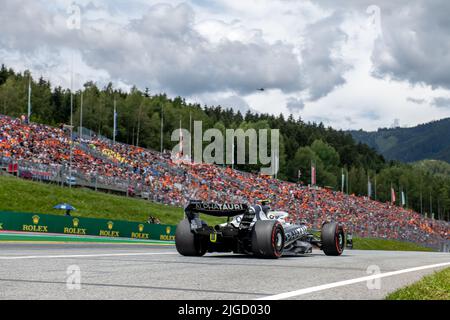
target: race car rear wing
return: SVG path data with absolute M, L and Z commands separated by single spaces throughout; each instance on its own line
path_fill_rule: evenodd
M 200 213 L 218 217 L 232 217 L 246 213 L 248 210 L 248 206 L 245 204 L 218 203 L 209 203 L 200 201 L 192 200 L 189 204 L 185 209 L 185 212 L 188 217 L 193 216 L 191 215 Z

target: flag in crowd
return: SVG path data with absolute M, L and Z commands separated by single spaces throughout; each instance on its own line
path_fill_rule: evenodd
M 391 203 L 394 204 L 396 203 L 396 195 L 395 191 L 393 187 L 391 187 Z
M 184 155 L 183 145 L 184 143 L 184 138 L 182 128 L 182 122 L 180 118 L 180 138 L 179 136 L 180 142 L 180 153 L 179 155 L 181 159 Z
M 114 101 L 114 115 L 113 132 L 113 139 L 115 143 L 115 140 L 117 136 L 117 119 L 118 115 L 116 107 L 116 101 Z
M 402 207 L 406 205 L 406 200 L 404 191 L 402 191 L 401 194 L 401 203 Z
M 29 80 L 28 93 L 28 116 L 27 120 L 29 123 L 32 111 L 31 102 L 31 96 L 32 92 L 31 85 L 31 76 Z
M 316 185 L 316 169 L 315 164 L 312 163 L 311 166 L 311 184 L 312 186 Z

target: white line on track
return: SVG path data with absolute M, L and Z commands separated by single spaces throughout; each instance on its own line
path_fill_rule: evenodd
M 83 258 L 100 257 L 104 257 L 137 256 L 161 255 L 174 255 L 179 253 L 173 252 L 154 252 L 152 253 L 128 253 L 106 254 L 93 254 L 71 255 L 46 255 L 24 256 L 9 256 L 1 257 L 0 255 L 0 260 L 12 260 L 33 259 L 55 259 L 62 258 L 60 259 L 71 258 Z
M 313 287 L 298 290 L 274 295 L 260 298 L 255 300 L 279 300 L 286 299 L 303 295 L 319 291 L 345 286 L 376 279 L 398 275 L 406 273 L 414 272 L 429 269 L 450 266 L 450 262 L 443 263 L 437 264 L 418 267 L 406 269 L 390 272 L 382 273 L 369 276 L 363 277 L 342 281 L 331 283 Z

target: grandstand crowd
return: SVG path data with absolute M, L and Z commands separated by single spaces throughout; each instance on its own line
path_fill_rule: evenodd
M 425 244 L 433 244 L 450 240 L 449 223 L 426 218 L 414 211 L 387 203 L 382 203 L 363 197 L 348 195 L 328 189 L 312 188 L 249 173 L 242 172 L 226 167 L 204 164 L 195 164 L 173 160 L 169 155 L 100 138 L 96 136 L 71 139 L 70 132 L 62 126 L 57 128 L 35 123 L 28 123 L 23 119 L 15 119 L 5 116 L 0 116 L 0 158 L 2 162 L 7 161 L 40 165 L 50 171 L 59 172 L 71 164 L 71 169 L 84 179 L 101 181 L 105 184 L 127 184 L 130 194 L 147 193 L 151 200 L 169 205 L 184 206 L 191 198 L 208 201 L 226 201 L 243 202 L 252 204 L 262 199 L 271 199 L 273 209 L 289 212 L 292 222 L 304 221 L 312 227 L 318 228 L 324 221 L 333 220 L 343 222 L 348 230 L 360 236 L 405 240 Z

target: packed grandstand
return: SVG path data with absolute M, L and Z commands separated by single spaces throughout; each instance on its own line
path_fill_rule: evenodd
M 319 227 L 325 220 L 335 220 L 343 222 L 348 231 L 358 236 L 404 240 L 438 248 L 441 244 L 450 242 L 449 223 L 424 217 L 416 212 L 387 203 L 382 203 L 366 198 L 320 188 L 312 188 L 259 175 L 234 170 L 228 167 L 175 161 L 167 154 L 120 143 L 115 143 L 105 138 L 92 135 L 74 136 L 72 141 L 69 131 L 62 126 L 58 128 L 34 123 L 29 124 L 22 119 L 15 119 L 5 116 L 0 116 L 0 164 L 4 169 L 17 174 L 24 178 L 61 182 L 67 181 L 67 176 L 75 176 L 78 185 L 126 192 L 129 196 L 137 196 L 168 205 L 183 206 L 192 198 L 215 202 L 235 202 L 254 203 L 262 199 L 271 199 L 273 209 L 288 211 L 293 221 L 305 221 L 312 227 Z

